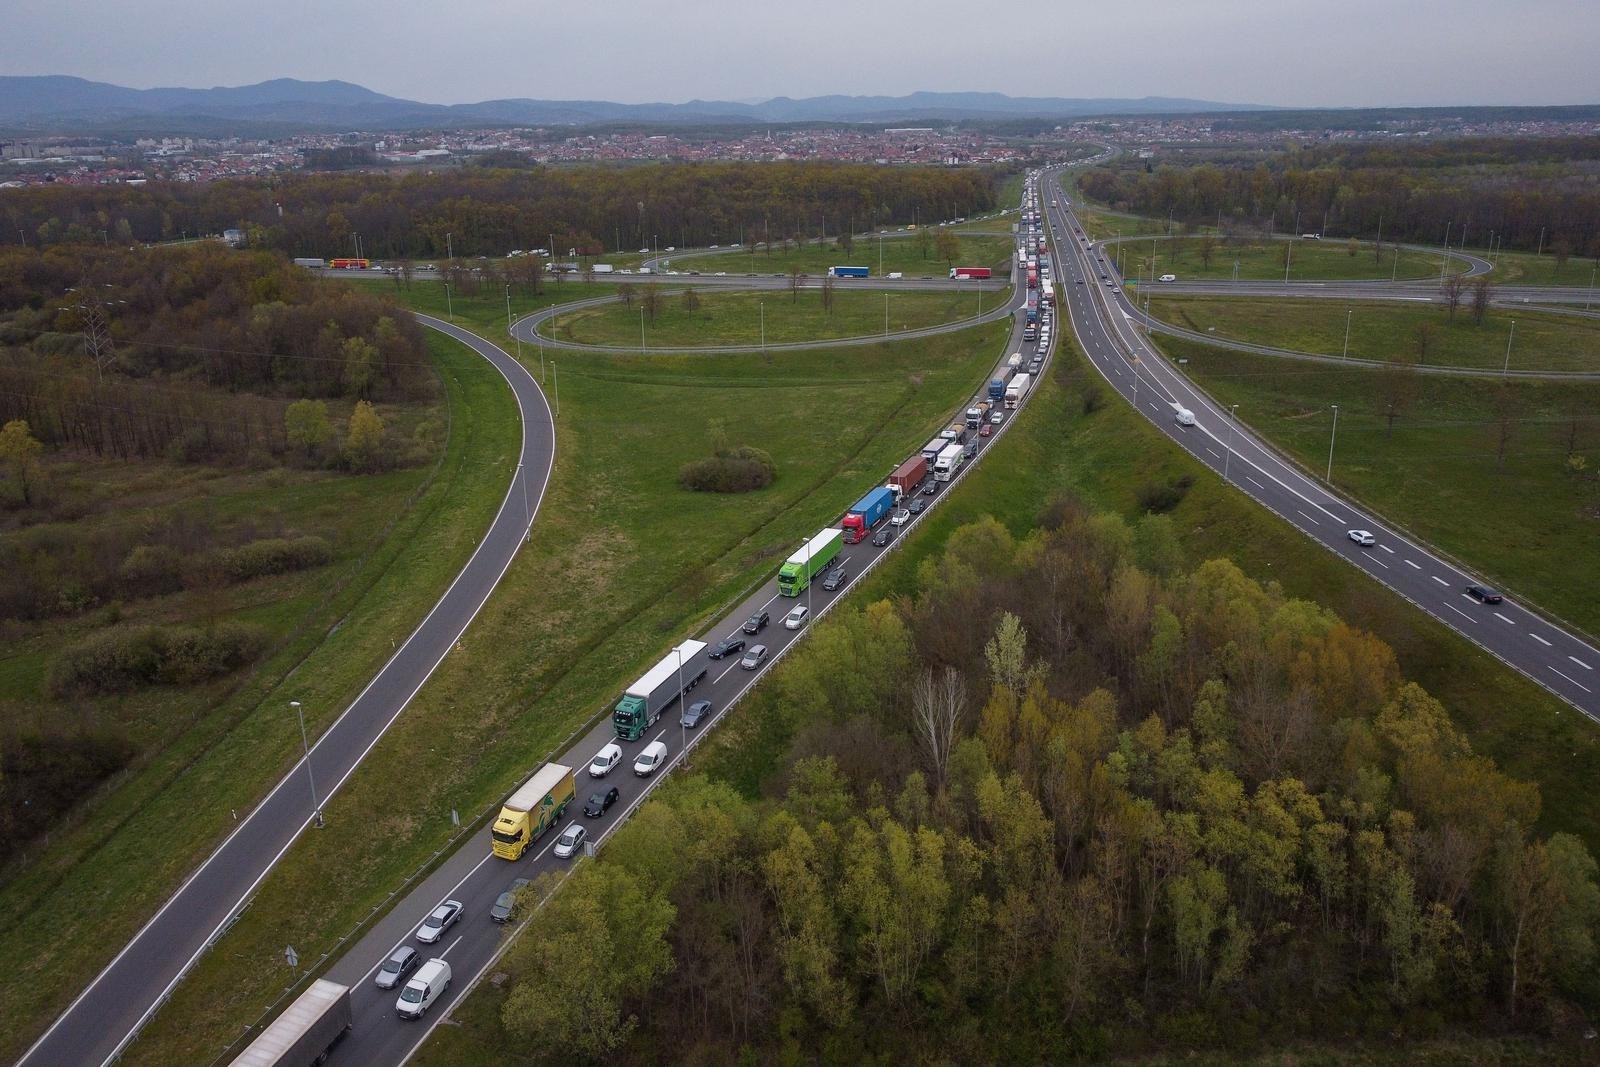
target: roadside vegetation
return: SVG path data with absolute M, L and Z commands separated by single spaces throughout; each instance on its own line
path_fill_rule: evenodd
M 1575 315 L 1518 307 L 1486 307 L 1480 316 L 1469 306 L 1470 294 L 1453 317 L 1443 305 L 1390 302 L 1347 303 L 1316 299 L 1163 296 L 1158 285 L 1149 306 L 1158 319 L 1218 337 L 1312 353 L 1413 366 L 1459 367 L 1497 370 L 1585 372 L 1600 371 L 1600 321 Z M 1347 317 L 1349 325 L 1348 353 L 1344 350 Z
M 550 1063 L 554 1048 L 618 1061 L 763 1059 L 898 1063 L 923 1058 L 1041 1062 L 1208 1055 L 1229 1063 L 1312 1040 L 1307 1062 L 1479 1062 L 1487 1052 L 1531 1062 L 1582 1045 L 1600 906 L 1589 842 L 1599 826 L 1582 779 L 1596 764 L 1593 733 L 1549 698 L 1251 505 L 1144 425 L 1067 353 L 1018 426 L 908 542 L 759 686 L 703 749 L 695 775 L 677 775 L 539 913 L 499 969 L 428 1043 L 419 1063 Z M 1188 473 L 1190 486 L 1168 515 L 1129 515 L 1140 484 Z M 1539 773 L 1544 791 L 1494 766 L 1500 748 Z M 1351 618 L 1300 597 L 1311 589 L 1353 609 Z M 1369 1050 L 1374 1032 L 1418 1059 Z M 1400 640 L 1362 629 L 1369 618 Z M 1582 759 L 1554 760 L 1571 743 Z
M 960 321 L 979 313 L 974 286 L 951 283 L 950 292 L 907 292 L 850 291 L 848 280 L 822 281 L 822 287 L 787 290 L 729 292 L 721 289 L 683 288 L 675 284 L 683 279 L 665 279 L 661 281 L 624 282 L 617 286 L 619 302 L 571 311 L 559 317 L 553 334 L 546 325 L 541 331 L 561 341 L 636 348 L 643 337 L 645 345 L 682 347 L 774 344 L 877 335 L 889 334 Z M 986 310 L 992 310 L 1007 298 L 1001 292 L 986 294 Z
M 293 847 L 219 950 L 208 955 L 130 1052 L 129 1062 L 155 1064 L 207 1059 L 279 995 L 285 980 L 274 966 L 287 942 L 314 962 L 452 836 L 452 808 L 469 829 L 568 734 L 594 717 L 638 667 L 769 575 L 796 542 L 836 516 L 875 478 L 921 441 L 979 382 L 1001 346 L 1007 322 L 911 343 L 760 355 L 647 357 L 561 353 L 549 362 L 548 389 L 559 387 L 557 466 L 533 536 L 461 643 L 327 809 L 332 833 L 308 835 Z M 777 476 L 768 488 L 729 495 L 688 491 L 677 484 L 681 466 L 714 450 L 720 435 L 769 454 Z M 487 292 L 454 303 L 456 318 L 490 338 L 503 338 L 504 294 Z M 417 284 L 408 292 L 434 313 L 439 286 Z M 537 375 L 538 352 L 525 343 L 522 356 Z

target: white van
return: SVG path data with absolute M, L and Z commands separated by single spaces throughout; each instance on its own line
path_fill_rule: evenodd
M 1159 276 L 1159 282 L 1175 282 L 1177 279 L 1176 275 L 1170 273 Z
M 450 988 L 452 976 L 450 965 L 443 958 L 432 958 L 422 965 L 405 985 L 396 1003 L 396 1014 L 403 1018 L 414 1019 L 421 1018 L 432 1004 Z
M 667 757 L 667 747 L 663 741 L 655 741 L 646 746 L 640 753 L 634 762 L 633 767 L 634 773 L 639 776 L 649 776 L 665 762 Z
M 1178 405 L 1175 410 L 1175 420 L 1178 425 L 1188 427 L 1196 426 L 1196 421 L 1194 413 L 1188 409 Z
M 620 746 L 614 743 L 607 743 L 595 756 L 589 765 L 588 772 L 591 777 L 598 778 L 604 777 L 619 764 L 623 756 Z

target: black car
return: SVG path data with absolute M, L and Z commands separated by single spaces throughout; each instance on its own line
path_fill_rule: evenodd
M 586 817 L 599 818 L 617 800 L 619 794 L 616 786 L 602 791 L 597 791 L 590 796 L 583 810 Z
M 849 574 L 847 569 L 841 566 L 832 569 L 827 575 L 823 582 L 823 589 L 830 591 L 835 591 L 842 587 L 849 579 Z
M 1489 604 L 1497 604 L 1502 602 L 1503 598 L 1499 591 L 1487 585 L 1475 584 L 1466 587 L 1466 594 L 1481 602 Z
M 936 479 L 930 478 L 924 482 L 921 491 L 923 495 L 930 496 L 935 495 L 939 484 Z
M 741 638 L 729 638 L 721 641 L 709 650 L 708 657 L 712 659 L 719 659 L 742 652 L 745 646 L 745 641 Z
M 744 624 L 742 628 L 744 633 L 753 635 L 757 634 L 769 624 L 770 616 L 767 611 L 763 610 L 751 616 Z
M 708 700 L 699 700 L 689 705 L 682 713 L 680 717 L 680 724 L 686 728 L 694 728 L 710 715 L 712 710 L 712 703 Z
M 518 878 L 513 881 L 508 889 L 502 893 L 491 907 L 489 913 L 491 920 L 497 923 L 507 923 L 514 914 L 518 890 L 532 883 L 528 878 Z
M 874 547 L 884 547 L 888 545 L 893 541 L 895 534 L 895 527 L 884 525 L 877 533 L 871 542 Z
M 922 513 L 927 508 L 927 501 L 919 497 L 911 500 L 907 509 L 911 515 L 915 516 Z

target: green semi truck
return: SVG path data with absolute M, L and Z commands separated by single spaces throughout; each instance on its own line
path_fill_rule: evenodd
M 821 531 L 787 559 L 780 570 L 778 578 L 778 588 L 781 595 L 796 598 L 807 588 L 811 581 L 828 568 L 838 556 L 843 542 L 843 532 L 836 528 L 828 528 Z

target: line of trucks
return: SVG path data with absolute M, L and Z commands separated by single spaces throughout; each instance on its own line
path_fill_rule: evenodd
M 1031 378 L 1027 372 L 1015 373 L 1023 357 L 1013 354 L 1002 375 L 989 382 L 988 395 L 916 454 L 899 465 L 883 485 L 871 489 L 848 510 L 837 527 L 824 528 L 786 559 L 777 576 L 780 596 L 798 597 L 837 560 L 843 545 L 860 543 L 885 521 L 896 504 L 917 491 L 931 471 L 936 482 L 950 482 L 970 456 L 967 433 L 978 428 L 994 404 L 1002 400 L 1012 409 L 1026 394 Z M 349 986 L 319 978 L 300 994 L 233 1062 L 233 1067 L 286 1067 L 321 1063 L 353 1023 Z M 492 852 L 498 857 L 515 862 L 546 833 L 559 824 L 578 792 L 574 768 L 552 762 L 542 766 L 504 802 L 491 828 Z M 708 644 L 694 639 L 683 641 L 625 690 L 612 707 L 613 732 L 618 741 L 639 741 L 669 706 L 682 700 L 709 672 Z M 430 1001 L 448 987 L 451 975 L 447 961 L 427 960 L 407 985 L 436 983 L 419 995 Z M 865 277 L 867 268 L 832 268 L 859 271 Z
M 992 267 L 950 267 L 948 274 L 948 279 L 988 279 L 992 277 Z M 866 278 L 870 276 L 870 268 L 863 266 L 848 266 L 836 265 L 828 268 L 827 276 L 838 278 Z M 891 279 L 900 276 L 897 274 L 890 274 Z

